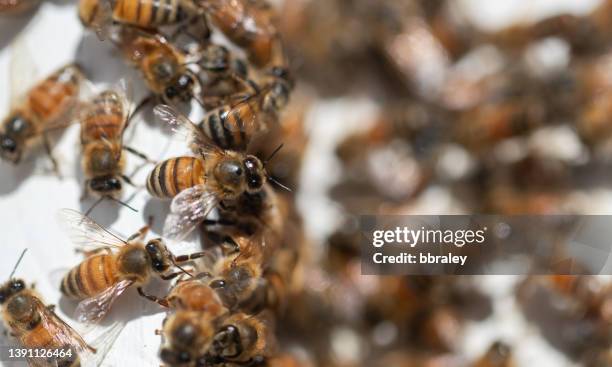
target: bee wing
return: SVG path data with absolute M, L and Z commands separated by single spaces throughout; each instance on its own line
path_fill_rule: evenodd
M 259 93 L 251 93 L 245 95 L 233 96 L 228 109 L 223 107 L 223 106 L 209 112 L 207 116 L 214 114 L 218 114 L 223 122 L 223 128 L 231 132 L 238 132 L 251 133 L 259 131 L 261 127 L 259 115 L 249 104 L 254 99 L 259 98 Z M 238 124 L 232 124 L 226 123 L 231 115 L 236 116 L 236 120 L 241 122 Z M 245 114 L 240 112 L 245 108 L 248 112 Z M 244 118 L 246 114 L 248 118 Z
M 92 250 L 104 247 L 116 248 L 127 244 L 120 236 L 101 226 L 90 218 L 75 210 L 71 209 L 61 209 L 58 214 L 60 224 L 68 235 L 73 243 L 84 250 Z
M 97 8 L 94 16 L 90 23 L 90 27 L 94 30 L 99 40 L 102 41 L 110 37 L 110 27 L 112 23 L 112 4 L 110 0 L 102 0 L 97 2 Z
M 193 149 L 195 153 L 205 156 L 209 154 L 221 154 L 222 150 L 212 143 L 208 137 L 202 132 L 200 128 L 196 125 L 183 114 L 170 106 L 161 104 L 163 105 L 157 105 L 154 109 L 154 113 L 161 122 L 170 126 L 174 132 L 187 137 L 191 142 L 192 146 L 197 147 L 197 149 Z
M 94 297 L 88 298 L 80 302 L 77 307 L 75 313 L 78 321 L 88 323 L 96 323 L 102 319 L 110 309 L 116 298 L 122 294 L 127 288 L 133 284 L 133 280 L 122 280 Z
M 96 366 L 101 366 L 104 360 L 110 349 L 115 342 L 119 335 L 126 325 L 126 321 L 117 321 L 112 323 L 110 327 L 103 329 L 105 330 L 92 340 L 91 344 L 96 350 L 95 357 L 92 358 L 91 365 Z M 91 335 L 87 334 L 88 338 Z
M 40 300 L 36 300 L 36 308 L 41 318 L 41 320 L 46 330 L 48 330 L 50 335 L 52 335 L 57 345 L 63 346 L 64 345 L 72 347 L 79 355 L 86 354 L 95 353 L 95 349 L 86 343 L 84 339 L 73 329 L 50 309 L 43 304 Z
M 203 221 L 208 214 L 218 203 L 218 197 L 211 192 L 207 191 L 204 185 L 199 185 L 182 191 L 172 200 L 171 207 L 171 212 L 166 219 L 163 232 L 165 237 L 177 240 L 183 240 L 197 225 Z

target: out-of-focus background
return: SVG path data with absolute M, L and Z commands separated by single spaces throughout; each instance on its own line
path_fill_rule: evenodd
M 286 317 L 278 322 L 280 345 L 311 365 L 342 366 L 555 366 L 611 366 L 610 296 L 601 297 L 607 277 L 581 279 L 576 284 L 562 280 L 501 276 L 438 278 L 405 278 L 361 276 L 354 232 L 358 214 L 564 213 L 609 214 L 612 210 L 612 84 L 611 80 L 612 5 L 596 0 L 445 1 L 371 0 L 293 0 L 278 3 L 279 23 L 299 83 L 283 116 L 286 125 L 284 154 L 272 169 L 294 190 L 308 240 L 301 272 L 302 291 L 289 304 Z M 54 147 L 64 179 L 55 178 L 46 159 L 30 159 L 16 167 L 0 162 L 0 224 L 3 246 L 0 278 L 7 276 L 23 247 L 30 249 L 16 275 L 35 283 L 47 302 L 58 304 L 58 313 L 69 320 L 75 306 L 60 298 L 56 276 L 81 259 L 57 224 L 56 213 L 61 208 L 87 209 L 92 202 L 79 202 L 81 187 L 79 128 L 75 125 L 62 134 Z M 46 1 L 29 13 L 0 19 L 0 111 L 8 111 L 12 93 L 75 59 L 84 67 L 88 77 L 100 88 L 127 76 L 135 86 L 137 98 L 143 95 L 139 75 L 122 62 L 112 47 L 81 27 L 73 1 Z M 141 298 L 132 289 L 116 303 L 111 317 L 128 322 L 105 361 L 106 366 L 158 366 L 159 337 L 154 334 L 165 314 Z M 168 208 L 141 190 L 128 190 L 126 197 L 139 214 L 105 201 L 92 214 L 97 221 L 127 235 L 140 228 L 149 216 L 154 216 L 154 233 L 159 234 Z M 156 160 L 188 152 L 183 142 L 173 138 L 149 113 L 129 130 L 126 140 Z M 172 243 L 172 249 L 182 253 L 197 245 Z M 133 181 L 143 183 L 150 167 L 140 169 Z M 131 159 L 127 170 L 137 169 L 140 161 Z

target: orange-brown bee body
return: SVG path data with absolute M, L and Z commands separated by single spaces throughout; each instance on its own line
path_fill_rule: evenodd
M 53 128 L 55 124 L 62 122 L 62 118 L 66 117 L 75 105 L 79 93 L 80 85 L 83 75 L 78 66 L 74 65 L 69 65 L 60 69 L 47 78 L 30 89 L 22 103 L 16 107 L 2 123 L 0 138 L 0 153 L 3 158 L 15 163 L 19 162 L 26 147 L 36 138 L 41 136 L 47 130 Z
M 204 170 L 205 163 L 199 158 L 183 156 L 166 160 L 156 165 L 149 175 L 147 181 L 147 189 L 150 194 L 159 198 L 172 198 L 182 191 L 191 187 L 205 183 Z

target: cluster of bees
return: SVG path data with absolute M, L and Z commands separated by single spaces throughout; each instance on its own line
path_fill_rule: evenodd
M 282 156 L 281 114 L 294 87 L 279 33 L 274 26 L 274 9 L 264 1 L 236 0 L 119 0 L 83 0 L 78 2 L 78 15 L 83 25 L 105 42 L 111 42 L 127 62 L 139 72 L 150 94 L 137 105 L 132 105 L 131 85 L 123 80 L 105 91 L 94 93 L 85 71 L 77 64 L 67 65 L 33 86 L 13 107 L 1 124 L 0 153 L 3 160 L 17 164 L 41 141 L 59 174 L 49 135 L 77 121 L 81 128 L 82 168 L 85 177 L 82 199 L 92 197 L 97 200 L 86 213 L 68 209 L 60 210 L 60 220 L 84 260 L 65 274 L 59 287 L 63 296 L 78 303 L 75 316 L 81 322 L 98 325 L 112 309 L 113 302 L 130 287 L 168 312 L 157 334 L 161 335 L 160 358 L 165 366 L 286 366 L 298 362 L 276 350 L 272 320 L 283 308 L 288 285 L 299 256 L 300 223 L 293 209 L 292 195 L 277 191 L 290 190 L 266 170 L 269 162 Z M 69 349 L 75 353 L 44 359 L 28 356 L 30 366 L 80 366 L 102 364 L 115 327 L 90 344 L 56 314 L 25 281 L 12 277 L 18 265 L 0 290 L 3 320 L 9 333 L 26 349 Z M 127 152 L 153 164 L 146 182 L 140 183 L 153 198 L 170 201 L 171 211 L 164 224 L 164 237 L 146 241 L 149 224 L 127 239 L 97 223 L 89 216 L 98 203 L 107 199 L 135 210 L 122 200 L 125 184 L 137 186 L 125 172 Z M 124 143 L 124 135 L 133 118 L 150 106 L 158 120 L 184 138 L 192 154 L 156 162 Z M 165 240 L 183 240 L 196 229 L 200 230 L 205 248 L 195 253 L 176 255 L 169 250 Z M 2 15 L 28 10 L 35 1 L 1 1 Z M 144 290 L 154 277 L 173 283 L 167 294 L 154 295 Z M 185 113 L 192 101 L 204 111 L 204 118 L 194 123 Z M 256 137 L 261 137 L 261 155 L 246 152 Z M 212 40 L 216 31 L 230 40 L 225 46 Z
M 113 302 L 130 287 L 168 313 L 157 334 L 161 335 L 160 358 L 165 366 L 329 366 L 431 366 L 516 367 L 512 341 L 496 340 L 479 356 L 468 359 L 459 352 L 465 325 L 485 320 L 492 311 L 491 301 L 469 277 L 381 277 L 360 275 L 360 235 L 355 221 L 359 214 L 462 213 L 537 214 L 589 212 L 576 197 L 598 185 L 610 163 L 612 134 L 608 118 L 611 94 L 609 41 L 612 34 L 612 1 L 605 0 L 590 13 L 580 16 L 564 14 L 495 31 L 482 31 L 460 15 L 451 0 L 288 0 L 279 10 L 262 0 L 79 0 L 78 14 L 84 26 L 115 47 L 124 60 L 138 71 L 151 94 L 133 107 L 130 84 L 123 82 L 99 94 L 88 91 L 86 72 L 75 64 L 64 67 L 31 89 L 13 108 L 0 129 L 0 156 L 17 164 L 38 140 L 54 162 L 49 135 L 75 120 L 81 124 L 83 196 L 98 199 L 85 214 L 66 208 L 59 213 L 62 223 L 85 260 L 67 273 L 61 283 L 61 294 L 78 303 L 75 316 L 79 321 L 98 324 L 112 309 Z M 344 213 L 342 227 L 327 238 L 319 255 L 309 247 L 290 189 L 297 189 L 299 169 L 309 142 L 302 129 L 304 108 L 286 108 L 296 84 L 308 86 L 318 97 L 367 96 L 381 108 L 371 122 L 347 134 L 334 151 L 343 173 L 330 193 Z M 528 321 L 538 325 L 544 338 L 571 359 L 590 367 L 612 366 L 612 287 L 605 280 L 591 276 L 529 276 L 516 287 L 516 302 Z M 0 289 L 0 304 L 7 329 L 23 346 L 34 348 L 70 348 L 77 353 L 58 361 L 29 360 L 32 366 L 102 364 L 109 337 L 88 342 L 61 320 L 23 280 L 12 278 Z M 171 202 L 162 238 L 145 241 L 150 224 L 126 239 L 94 221 L 89 214 L 104 199 L 128 206 L 122 198 L 124 184 L 145 186 L 151 197 Z M 185 139 L 192 154 L 156 162 L 122 141 L 131 121 L 149 106 L 159 121 Z M 154 165 L 144 183 L 134 183 L 125 172 L 126 151 Z M 183 240 L 196 231 L 204 241 L 202 251 L 177 255 L 166 246 L 166 240 Z M 38 1 L 0 0 L 1 14 L 14 14 L 35 6 Z M 566 59 L 555 63 L 537 57 L 539 48 L 563 49 Z M 169 283 L 166 295 L 145 290 L 155 277 Z M 203 118 L 194 123 L 184 109 L 191 102 L 204 112 Z M 216 43 L 216 33 L 224 35 L 230 44 Z M 566 329 L 549 331 L 550 324 Z

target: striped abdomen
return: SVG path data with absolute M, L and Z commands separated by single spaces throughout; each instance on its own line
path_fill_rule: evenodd
M 199 128 L 218 146 L 224 149 L 237 149 L 242 150 L 246 148 L 249 140 L 259 129 L 256 106 L 253 105 L 256 101 L 246 101 L 231 108 L 224 106 L 212 111 L 198 124 Z
M 73 65 L 69 65 L 59 70 L 43 81 L 38 84 L 29 91 L 27 101 L 29 110 L 32 112 L 38 122 L 43 125 L 53 121 L 65 114 L 75 103 L 79 93 L 80 82 L 82 78 L 82 74 L 78 67 Z
M 181 0 L 118 0 L 115 4 L 113 11 L 113 19 L 119 22 L 130 24 L 146 28 L 153 28 L 165 25 L 175 24 L 184 20 L 187 18 L 188 11 L 185 7 L 185 2 Z
M 157 164 L 153 170 L 149 175 L 147 181 L 147 189 L 151 195 L 160 198 L 172 198 L 182 191 L 205 182 L 204 162 L 199 158 L 191 157 L 179 157 L 169 159 Z
M 106 91 L 96 97 L 92 102 L 87 112 L 81 118 L 81 137 L 83 144 L 92 141 L 97 141 L 103 138 L 109 141 L 120 140 L 126 120 L 123 101 L 116 92 Z
M 96 255 L 89 257 L 77 266 L 72 269 L 63 279 L 60 289 L 63 294 L 71 299 L 80 300 L 97 295 L 112 286 L 119 280 L 116 275 L 116 267 L 114 255 L 104 254 L 102 255 Z

